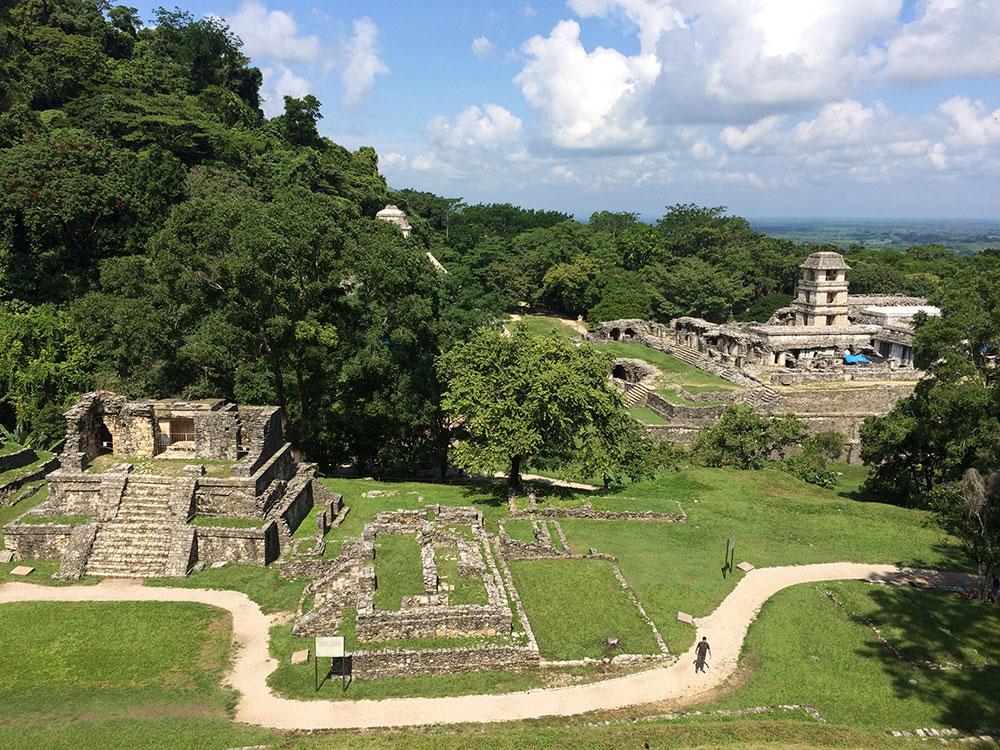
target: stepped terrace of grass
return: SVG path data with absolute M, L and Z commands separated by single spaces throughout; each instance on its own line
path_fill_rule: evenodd
M 718 391 L 737 390 L 741 387 L 720 377 L 699 369 L 668 354 L 637 343 L 615 342 L 600 342 L 590 344 L 599 350 L 609 352 L 615 357 L 640 359 L 656 367 L 663 373 L 663 377 L 655 384 L 659 388 L 680 386 L 693 392 L 700 391 Z

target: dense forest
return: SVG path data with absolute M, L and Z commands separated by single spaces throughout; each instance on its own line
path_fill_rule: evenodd
M 0 4 L 0 425 L 22 425 L 40 443 L 55 443 L 64 431 L 60 414 L 78 393 L 98 387 L 137 397 L 223 397 L 247 404 L 274 403 L 286 409 L 289 433 L 311 459 L 327 465 L 440 466 L 447 453 L 450 423 L 442 408 L 441 355 L 511 309 L 541 307 L 594 322 L 622 317 L 667 319 L 690 314 L 714 320 L 764 320 L 791 299 L 801 261 L 820 247 L 767 237 L 721 207 L 670 205 L 655 226 L 640 222 L 636 213 L 600 211 L 583 223 L 564 213 L 497 204 L 475 205 L 413 189 L 389 189 L 371 147 L 351 152 L 318 134 L 322 104 L 312 96 L 284 99 L 284 114 L 267 120 L 260 109 L 261 72 L 241 53 L 240 41 L 219 21 L 161 8 L 147 28 L 133 9 L 90 0 L 18 0 Z M 904 249 L 851 249 L 853 292 L 940 295 L 952 280 L 1000 265 L 1000 251 L 960 259 L 946 247 L 931 245 Z M 405 210 L 415 231 L 409 238 L 374 214 L 390 202 Z M 427 261 L 428 250 L 448 269 L 443 274 Z

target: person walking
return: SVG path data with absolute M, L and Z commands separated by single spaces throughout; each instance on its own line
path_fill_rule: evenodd
M 711 655 L 711 652 L 707 637 L 703 637 L 696 647 L 696 652 L 695 669 L 696 673 L 705 671 L 706 663 L 706 654 L 710 659 Z

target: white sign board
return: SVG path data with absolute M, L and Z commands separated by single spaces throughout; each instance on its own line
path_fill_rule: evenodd
M 330 657 L 341 658 L 345 656 L 344 636 L 336 636 L 332 637 L 315 637 L 315 657 Z

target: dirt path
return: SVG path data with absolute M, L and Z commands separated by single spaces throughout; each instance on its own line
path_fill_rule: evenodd
M 225 681 L 242 694 L 236 709 L 237 721 L 279 729 L 306 729 L 393 727 L 470 722 L 497 722 L 620 708 L 665 700 L 688 705 L 718 686 L 735 671 L 740 650 L 748 628 L 763 603 L 776 592 L 793 584 L 829 580 L 870 578 L 924 580 L 951 585 L 967 584 L 972 578 L 966 574 L 918 570 L 899 570 L 895 566 L 846 563 L 834 563 L 757 569 L 746 575 L 712 615 L 696 620 L 697 637 L 708 636 L 714 656 L 707 674 L 693 674 L 693 646 L 676 664 L 592 684 L 497 695 L 350 701 L 300 701 L 276 697 L 267 687 L 266 678 L 278 665 L 268 654 L 268 629 L 277 618 L 265 615 L 244 593 L 195 589 L 143 587 L 138 581 L 108 579 L 93 587 L 52 587 L 18 583 L 0 584 L 0 603 L 35 601 L 195 601 L 223 608 L 233 614 L 234 664 Z

